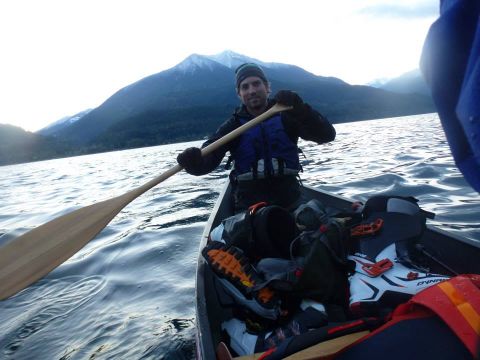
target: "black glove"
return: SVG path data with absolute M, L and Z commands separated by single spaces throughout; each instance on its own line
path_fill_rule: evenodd
M 203 160 L 200 149 L 196 147 L 192 147 L 186 149 L 181 153 L 177 156 L 177 162 L 189 173 L 193 173 L 197 172 L 201 168 L 203 164 Z
M 276 93 L 274 99 L 275 101 L 284 105 L 294 107 L 290 111 L 295 115 L 302 115 L 305 111 L 305 105 L 301 97 L 295 92 L 288 90 L 281 90 Z

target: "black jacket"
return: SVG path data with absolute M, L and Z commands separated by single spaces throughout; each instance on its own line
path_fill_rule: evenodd
M 307 105 L 307 112 L 300 118 L 296 118 L 288 112 L 281 112 L 281 117 L 286 133 L 296 145 L 299 137 L 305 140 L 313 141 L 319 144 L 326 143 L 334 140 L 336 135 L 336 131 L 329 121 L 318 112 Z M 204 159 L 202 167 L 195 169 L 195 172 L 190 172 L 194 175 L 204 175 L 214 170 L 221 162 L 227 152 L 230 152 L 237 147 L 240 139 L 236 138 L 208 155 Z M 203 148 L 226 135 L 241 125 L 239 118 L 244 118 L 251 119 L 254 117 L 248 113 L 244 105 L 240 106 L 242 107 L 237 108 L 232 116 L 219 127 L 214 135 L 201 145 Z M 269 99 L 268 108 L 272 107 L 276 102 Z

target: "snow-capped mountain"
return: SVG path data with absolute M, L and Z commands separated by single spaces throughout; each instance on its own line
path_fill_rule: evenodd
M 218 54 L 206 56 L 205 57 L 215 61 L 233 70 L 235 70 L 239 66 L 244 63 L 249 63 L 247 62 L 255 63 L 259 65 L 264 68 L 277 68 L 286 67 L 290 66 L 286 64 L 276 63 L 271 62 L 269 63 L 265 62 L 246 56 L 236 53 L 230 50 L 225 51 Z
M 89 113 L 92 109 L 88 109 L 71 116 L 67 116 L 60 119 L 37 131 L 37 133 L 43 135 L 47 136 L 49 135 L 53 135 L 58 132 L 62 129 L 68 127 L 79 120 L 84 116 Z
M 183 72 L 183 73 L 196 71 L 198 69 L 207 69 L 213 72 L 218 65 L 218 62 L 214 60 L 204 56 L 196 54 L 192 54 L 180 63 L 174 67 L 175 70 Z
M 270 62 L 272 63 L 263 62 L 257 59 L 242 55 L 229 50 L 225 51 L 214 55 L 205 55 L 193 54 L 188 57 L 170 70 L 173 70 L 185 73 L 188 72 L 192 73 L 200 69 L 215 71 L 217 70 L 219 65 L 225 66 L 229 69 L 234 70 L 242 64 L 249 62 L 255 63 L 266 69 L 276 69 L 289 67 L 291 65 Z
M 98 107 L 85 114 L 70 125 L 61 127 L 51 133 L 78 146 L 91 146 L 92 148 L 104 150 L 136 146 L 142 146 L 197 139 L 210 135 L 232 112 L 240 103 L 234 87 L 235 70 L 241 63 L 254 62 L 262 66 L 271 84 L 272 94 L 281 89 L 292 89 L 299 93 L 305 101 L 324 114 L 333 122 L 338 122 L 396 116 L 435 111 L 429 99 L 416 96 L 397 94 L 366 86 L 352 86 L 337 78 L 318 76 L 294 65 L 264 62 L 229 50 L 215 55 L 206 55 L 193 54 L 174 67 L 137 81 L 119 90 Z

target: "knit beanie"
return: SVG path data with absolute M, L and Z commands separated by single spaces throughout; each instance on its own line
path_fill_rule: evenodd
M 265 82 L 267 82 L 267 79 L 264 72 L 263 71 L 259 66 L 253 63 L 245 63 L 241 65 L 235 70 L 236 80 L 236 88 L 238 89 L 242 81 L 248 77 L 252 76 L 256 76 L 260 78 Z

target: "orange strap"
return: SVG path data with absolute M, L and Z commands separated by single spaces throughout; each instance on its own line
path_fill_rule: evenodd
M 374 221 L 374 222 L 366 224 L 361 224 L 356 226 L 351 229 L 351 235 L 352 237 L 356 236 L 373 235 L 380 231 L 382 227 L 384 222 L 383 219 L 379 218 Z
M 442 282 L 419 293 L 410 300 L 411 303 L 418 304 L 428 308 L 438 315 L 455 333 L 473 355 L 478 357 L 478 349 L 480 342 L 480 275 L 460 275 L 449 280 Z
M 362 265 L 362 270 L 363 270 L 369 275 L 372 277 L 377 277 L 393 267 L 393 263 L 390 259 L 386 258 L 374 263 L 369 263 L 358 260 L 360 259 L 355 259 L 355 261 Z
M 447 295 L 452 302 L 463 317 L 469 324 L 478 336 L 480 336 L 480 315 L 473 306 L 462 294 L 462 293 L 449 282 L 445 282 L 438 285 L 441 290 Z

